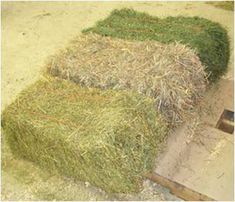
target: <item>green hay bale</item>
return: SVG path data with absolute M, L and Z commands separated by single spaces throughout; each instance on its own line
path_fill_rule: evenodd
M 152 170 L 158 149 L 166 134 L 167 128 L 155 110 L 153 101 L 137 94 L 128 92 L 108 91 L 101 91 L 97 89 L 91 89 L 81 88 L 75 84 L 65 81 L 49 79 L 45 81 L 39 81 L 21 93 L 17 100 L 4 111 L 2 124 L 6 137 L 11 149 L 16 156 L 27 159 L 36 163 L 42 167 L 52 171 L 56 169 L 60 173 L 66 176 L 85 181 L 102 188 L 108 192 L 133 192 L 141 190 L 142 173 Z
M 207 67 L 207 73 L 211 76 L 208 78 L 212 81 L 216 80 L 226 71 L 229 58 L 229 42 L 226 30 L 219 24 L 203 18 L 197 17 L 168 17 L 164 19 L 161 19 L 157 17 L 153 17 L 145 13 L 137 12 L 131 9 L 122 9 L 120 10 L 114 10 L 110 15 L 110 16 L 103 20 L 98 22 L 94 27 L 84 30 L 83 33 L 93 32 L 105 36 L 109 36 L 126 39 L 143 40 L 149 39 L 158 41 L 164 43 L 169 43 L 178 41 L 184 44 L 187 44 L 198 51 L 198 55 L 203 65 Z

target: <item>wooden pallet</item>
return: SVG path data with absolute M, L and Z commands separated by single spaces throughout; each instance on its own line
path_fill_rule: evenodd
M 152 181 L 161 185 L 169 189 L 171 193 L 184 200 L 189 201 L 215 201 L 215 200 L 207 196 L 197 192 L 183 185 L 171 180 L 156 173 L 149 173 L 145 174 L 145 177 Z

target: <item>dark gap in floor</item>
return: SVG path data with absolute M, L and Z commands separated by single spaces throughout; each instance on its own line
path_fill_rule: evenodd
M 234 130 L 234 112 L 230 110 L 224 109 L 223 113 L 221 114 L 220 118 L 217 123 L 216 125 L 216 129 L 217 127 L 218 129 L 223 131 L 224 132 L 231 134 L 233 134 Z

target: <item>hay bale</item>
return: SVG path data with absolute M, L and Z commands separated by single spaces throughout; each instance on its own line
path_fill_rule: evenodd
M 63 175 L 87 182 L 102 188 L 108 192 L 129 192 L 138 191 L 141 187 L 142 174 L 152 169 L 158 148 L 166 134 L 167 128 L 159 116 L 154 109 L 152 100 L 131 92 L 105 91 L 104 92 L 97 89 L 91 89 L 81 88 L 77 85 L 69 82 L 55 79 L 50 79 L 46 81 L 40 81 L 23 91 L 16 101 L 7 108 L 3 113 L 3 119 L 2 123 L 5 135 L 12 151 L 16 156 L 30 160 L 52 171 L 56 169 Z
M 161 112 L 169 123 L 176 125 L 182 121 L 185 113 L 190 110 L 203 94 L 206 87 L 206 75 L 204 68 L 195 52 L 186 46 L 177 43 L 166 45 L 153 41 L 127 41 L 119 39 L 113 39 L 109 37 L 103 37 L 99 35 L 92 34 L 88 35 L 83 35 L 73 40 L 68 48 L 53 56 L 47 66 L 47 70 L 51 75 L 70 80 L 81 85 L 89 87 L 97 87 L 103 89 L 130 89 L 155 99 L 155 108 Z
M 101 35 L 133 40 L 155 40 L 164 43 L 171 43 L 177 41 L 183 44 L 185 44 L 198 51 L 198 55 L 203 65 L 207 67 L 206 70 L 209 76 L 210 82 L 215 81 L 226 72 L 229 60 L 229 38 L 226 30 L 218 23 L 213 22 L 204 18 L 196 17 L 184 17 L 182 16 L 162 18 L 154 17 L 142 12 L 138 12 L 132 9 L 125 9 L 115 10 L 104 20 L 98 22 L 94 27 L 83 30 L 83 33 L 90 33 L 88 32 L 96 33 Z

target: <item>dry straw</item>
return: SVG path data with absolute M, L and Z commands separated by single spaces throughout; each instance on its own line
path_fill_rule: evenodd
M 39 81 L 27 89 L 23 91 L 18 99 L 3 112 L 3 128 L 12 151 L 16 155 L 27 159 L 37 163 L 42 167 L 52 171 L 57 170 L 63 175 L 84 181 L 88 181 L 92 184 L 102 188 L 108 192 L 132 192 L 141 190 L 143 172 L 152 171 L 157 152 L 167 132 L 167 127 L 156 112 L 154 106 L 153 100 L 132 92 L 118 91 L 80 88 L 79 86 L 70 82 L 56 79 L 50 79 L 47 81 Z
M 161 112 L 169 123 L 176 125 L 183 120 L 184 114 L 190 110 L 203 94 L 206 88 L 207 79 L 204 68 L 194 50 L 184 45 L 177 43 L 165 45 L 154 41 L 127 41 L 120 39 L 114 39 L 93 34 L 89 34 L 80 36 L 71 42 L 70 46 L 53 57 L 47 65 L 47 70 L 51 75 L 70 80 L 81 85 L 89 87 L 97 87 L 103 89 L 131 89 L 140 93 L 154 98 L 155 102 L 155 108 Z
M 183 116 L 199 99 L 205 90 L 207 80 L 204 69 L 194 51 L 185 46 L 177 43 L 166 45 L 151 41 L 140 42 L 134 41 L 127 41 L 94 35 L 83 35 L 74 40 L 68 48 L 51 58 L 46 70 L 52 75 L 73 81 L 67 81 L 56 78 L 47 77 L 47 81 L 39 81 L 21 93 L 17 100 L 3 112 L 3 126 L 6 137 L 14 154 L 35 162 L 41 166 L 52 170 L 56 169 L 62 174 L 80 180 L 85 181 L 102 188 L 108 192 L 132 192 L 141 190 L 143 173 L 152 171 L 157 152 L 168 131 L 167 123 L 162 119 L 157 110 L 163 114 L 166 120 L 174 125 L 181 121 Z

